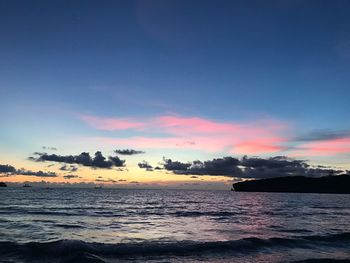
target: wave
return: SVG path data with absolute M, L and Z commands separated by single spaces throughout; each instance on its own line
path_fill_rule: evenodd
M 222 212 L 208 211 L 204 212 L 196 211 L 178 211 L 171 214 L 177 217 L 199 217 L 203 216 L 218 217 L 227 217 L 234 216 L 238 214 L 237 212 Z
M 149 256 L 172 255 L 177 256 L 196 255 L 209 253 L 250 253 L 265 249 L 271 250 L 274 248 L 284 249 L 293 248 L 316 248 L 320 246 L 329 246 L 334 247 L 350 245 L 350 232 L 331 235 L 323 235 L 303 236 L 291 238 L 276 238 L 262 239 L 254 237 L 227 241 L 214 241 L 208 242 L 188 241 L 168 242 L 146 241 L 135 243 L 122 243 L 116 244 L 92 243 L 76 240 L 61 240 L 50 242 L 40 242 L 18 243 L 6 241 L 0 242 L 0 255 L 5 256 L 31 258 L 63 258 L 67 256 L 75 258 L 74 262 L 78 262 L 77 258 L 82 258 L 85 262 L 89 262 L 90 258 L 94 262 L 103 262 L 102 257 L 108 257 L 119 258 L 126 257 Z
M 2 214 L 10 215 L 8 214 L 21 215 L 19 214 L 31 215 L 36 215 L 41 216 L 39 215 L 50 216 L 78 216 L 101 217 L 113 217 L 132 216 L 136 215 L 139 216 L 160 216 L 169 215 L 177 217 L 206 217 L 204 216 L 211 217 L 229 217 L 234 216 L 238 214 L 237 212 L 215 212 L 207 211 L 209 212 L 189 211 L 179 211 L 175 212 L 157 211 L 153 211 L 157 209 L 138 211 L 129 211 L 126 213 L 120 213 L 112 211 L 59 211 L 55 210 L 37 211 L 26 211 L 24 210 L 0 212 L 0 216 Z

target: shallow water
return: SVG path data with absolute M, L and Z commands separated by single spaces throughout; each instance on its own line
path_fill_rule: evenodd
M 94 189 L 50 189 L 28 188 L 0 188 L 0 260 L 8 262 L 131 262 L 137 261 L 156 262 L 234 262 L 286 262 L 325 258 L 334 260 L 339 259 L 350 259 L 350 195 L 274 193 L 244 193 L 225 191 L 140 190 Z

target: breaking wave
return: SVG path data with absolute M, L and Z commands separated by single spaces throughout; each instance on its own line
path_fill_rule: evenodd
M 120 243 L 116 244 L 98 243 L 92 243 L 76 240 L 61 240 L 50 242 L 32 242 L 26 243 L 0 242 L 0 252 L 2 256 L 27 260 L 34 259 L 51 259 L 52 263 L 56 258 L 67 259 L 63 262 L 80 262 L 104 262 L 103 258 L 123 258 L 143 256 L 158 256 L 162 255 L 187 256 L 203 254 L 218 253 L 222 254 L 227 253 L 232 254 L 253 253 L 265 249 L 273 250 L 274 248 L 278 249 L 299 248 L 316 248 L 322 246 L 338 247 L 350 245 L 350 232 L 338 234 L 321 236 L 319 235 L 305 236 L 301 236 L 293 238 L 276 238 L 262 239 L 254 237 L 227 241 L 198 242 L 192 241 L 165 242 L 149 241 L 145 241 L 137 243 Z

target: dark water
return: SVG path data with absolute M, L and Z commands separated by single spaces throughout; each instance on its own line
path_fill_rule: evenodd
M 332 262 L 349 262 L 344 260 L 350 259 L 350 195 L 267 193 L 240 193 L 225 191 L 134 190 L 98 189 L 68 189 L 2 188 L 0 192 L 0 262 L 166 262 L 317 262 L 321 259 L 327 259 Z

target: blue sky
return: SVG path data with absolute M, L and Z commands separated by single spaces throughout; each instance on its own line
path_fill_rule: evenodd
M 338 0 L 332 1 L 252 1 L 35 1 L 0 1 L 0 119 L 3 127 L 0 132 L 0 146 L 4 149 L 1 156 L 6 156 L 6 150 L 22 158 L 44 145 L 52 145 L 67 153 L 75 150 L 93 150 L 98 143 L 83 143 L 79 146 L 69 147 L 77 138 L 124 138 L 137 136 L 160 137 L 170 135 L 161 129 L 150 131 L 128 129 L 108 131 L 80 120 L 82 115 L 94 116 L 99 118 L 132 119 L 142 122 L 152 121 L 161 116 L 176 116 L 180 118 L 199 118 L 217 123 L 251 124 L 270 120 L 289 126 L 278 137 L 289 137 L 284 144 L 295 146 L 294 137 L 320 132 L 340 135 L 335 137 L 343 139 L 345 149 L 340 149 L 329 142 L 336 155 L 313 156 L 310 152 L 301 154 L 305 158 L 325 162 L 346 165 L 350 150 L 349 120 L 350 74 L 350 2 Z M 211 152 L 189 149 L 168 149 L 163 155 L 177 154 L 189 160 L 235 153 L 231 151 L 222 150 Z M 284 151 L 264 153 L 247 151 L 247 154 L 266 155 L 280 154 L 294 156 L 295 152 Z M 103 145 L 104 149 L 110 149 L 114 147 Z M 158 159 L 163 153 L 157 152 Z M 149 158 L 156 158 L 150 153 Z

